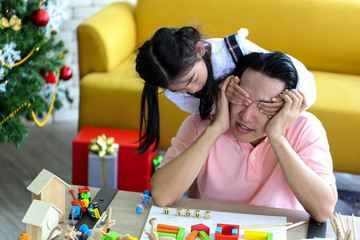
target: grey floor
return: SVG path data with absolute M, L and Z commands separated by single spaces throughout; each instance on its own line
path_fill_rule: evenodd
M 25 230 L 25 225 L 22 220 L 31 202 L 31 194 L 26 188 L 42 169 L 45 168 L 59 177 L 67 183 L 71 183 L 72 173 L 72 141 L 77 133 L 77 121 L 76 123 L 54 124 L 47 124 L 41 128 L 35 125 L 28 125 L 29 134 L 22 149 L 17 148 L 11 143 L 1 143 L 0 146 L 0 184 L 0 240 L 12 240 L 19 239 L 19 237 Z
M 0 143 L 0 165 L 2 169 L 0 176 L 0 240 L 16 240 L 25 230 L 25 225 L 21 222 L 31 202 L 31 194 L 25 189 L 43 168 L 48 170 L 56 175 L 66 182 L 71 184 L 72 178 L 72 141 L 75 137 L 77 133 L 77 122 L 72 123 L 54 124 L 48 124 L 41 128 L 32 124 L 28 126 L 29 134 L 23 147 L 19 149 L 15 147 L 12 143 Z M 354 191 L 360 191 L 360 176 L 348 174 L 336 173 L 337 183 L 339 188 Z M 342 201 L 338 201 L 336 211 L 346 214 L 351 214 L 354 210 Z

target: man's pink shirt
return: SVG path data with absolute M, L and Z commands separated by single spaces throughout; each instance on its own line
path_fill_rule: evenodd
M 243 143 L 238 141 L 234 138 L 229 130 L 225 134 L 220 137 L 212 148 L 204 165 L 200 171 L 197 178 L 190 191 L 190 197 L 211 200 L 239 203 L 262 206 L 304 210 L 294 195 L 287 182 L 273 150 L 267 137 L 254 148 L 250 143 Z M 287 131 L 286 138 L 294 149 L 305 163 L 310 168 L 336 190 L 335 179 L 333 173 L 333 167 L 326 133 L 320 121 L 310 113 L 304 112 Z M 192 144 L 204 131 L 210 123 L 210 119 L 202 122 L 199 115 L 190 115 L 183 123 L 178 132 L 176 137 L 172 139 L 172 147 L 169 148 L 159 167 L 163 166 L 169 162 Z

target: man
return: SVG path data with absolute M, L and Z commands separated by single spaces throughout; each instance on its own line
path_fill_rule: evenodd
M 334 176 L 332 172 L 332 162 L 325 130 L 319 121 L 311 114 L 303 111 L 306 107 L 306 102 L 302 93 L 295 90 L 297 79 L 297 73 L 291 61 L 285 54 L 278 52 L 270 53 L 253 53 L 245 56 L 242 62 L 238 64 L 235 75 L 241 77 L 240 86 L 249 94 L 252 101 L 251 105 L 239 104 L 229 104 L 225 92 L 229 78 L 221 85 L 217 105 L 216 113 L 212 120 L 202 121 L 198 115 L 193 115 L 187 118 L 180 128 L 160 166 L 151 179 L 152 196 L 156 204 L 162 206 L 169 205 L 181 198 L 185 191 L 190 188 L 189 197 L 272 207 L 295 209 L 304 209 L 317 221 L 323 222 L 332 214 L 337 198 L 337 194 Z M 258 105 L 267 102 L 279 95 L 284 101 L 284 105 L 273 118 L 269 118 L 260 112 Z

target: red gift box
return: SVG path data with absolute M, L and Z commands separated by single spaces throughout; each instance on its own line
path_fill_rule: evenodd
M 152 161 L 158 151 L 151 152 L 151 148 L 141 155 L 136 154 L 137 143 L 139 136 L 139 131 L 133 130 L 120 129 L 84 126 L 80 131 L 73 141 L 73 159 L 72 182 L 73 184 L 87 186 L 88 184 L 88 156 L 89 152 L 88 148 L 91 139 L 93 139 L 100 135 L 104 134 L 108 137 L 114 137 L 114 142 L 119 144 L 118 161 L 118 189 L 129 191 L 142 192 L 147 189 L 150 189 L 150 180 L 152 172 Z

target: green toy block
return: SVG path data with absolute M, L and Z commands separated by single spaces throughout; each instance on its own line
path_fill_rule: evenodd
M 273 233 L 268 233 L 267 238 L 267 240 L 273 240 Z
M 109 233 L 107 234 L 109 235 L 105 235 L 101 237 L 101 240 L 112 240 L 117 239 L 117 237 L 121 238 L 121 234 L 120 234 L 116 232 L 111 232 Z
M 177 238 L 177 234 L 169 233 L 157 232 L 158 236 L 160 237 L 165 236 L 172 237 L 176 239 Z
M 177 235 L 176 240 L 183 240 L 183 239 L 185 232 L 185 228 L 180 228 Z
M 201 240 L 211 240 L 211 239 L 207 234 L 205 231 L 199 231 L 199 233 L 198 234 Z

